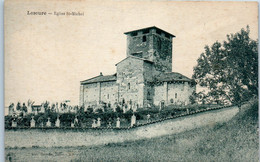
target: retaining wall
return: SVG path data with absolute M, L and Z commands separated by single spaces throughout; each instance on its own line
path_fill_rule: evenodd
M 5 147 L 63 147 L 84 146 L 101 145 L 109 143 L 113 143 L 126 141 L 142 139 L 156 137 L 178 133 L 209 125 L 214 125 L 218 123 L 222 123 L 228 121 L 233 117 L 239 112 L 239 108 L 236 105 L 231 107 L 219 108 L 215 108 L 187 114 L 180 115 L 172 118 L 168 118 L 143 125 L 129 129 L 81 129 L 77 128 L 73 129 L 60 129 L 56 128 L 54 129 L 15 129 L 5 130 Z

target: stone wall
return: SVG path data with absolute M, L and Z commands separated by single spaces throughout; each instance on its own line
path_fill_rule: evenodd
M 166 38 L 162 35 L 155 34 L 153 37 L 153 47 L 154 48 L 149 50 L 151 51 L 153 50 L 153 58 L 155 70 L 161 72 L 172 72 L 172 43 L 171 39 Z
M 139 107 L 143 105 L 143 93 L 144 85 L 143 66 L 143 62 L 145 61 L 134 58 L 128 57 L 128 58 L 117 64 L 117 82 L 119 85 L 119 101 L 121 102 L 124 100 L 125 103 L 132 103 L 132 105 L 137 104 L 138 104 Z
M 84 87 L 84 92 L 83 96 L 84 100 L 84 106 L 87 107 L 93 105 L 97 105 L 99 100 L 99 89 L 98 84 L 100 83 L 93 83 L 89 84 L 85 84 Z
M 83 85 L 84 87 L 84 93 L 85 94 L 81 95 L 84 100 L 84 105 L 86 109 L 89 106 L 91 106 L 99 104 L 101 102 L 110 103 L 112 107 L 118 100 L 118 86 L 116 83 L 116 81 L 111 81 L 107 82 L 103 82 L 93 83 Z
M 195 91 L 195 86 L 192 87 L 188 82 L 177 82 L 173 83 L 169 82 L 163 82 L 165 83 L 160 83 L 154 86 L 154 94 L 153 98 L 154 104 L 158 106 L 162 100 L 163 101 L 164 101 L 166 105 L 173 104 L 179 105 L 183 104 L 186 105 L 190 103 L 189 97 L 192 95 L 193 91 Z
M 106 103 L 110 103 L 111 107 L 113 107 L 114 106 L 117 101 L 118 103 L 118 86 L 116 82 L 117 81 L 112 81 L 108 82 L 102 82 L 101 85 L 101 101 Z
M 187 82 L 179 82 L 175 83 L 168 83 L 168 99 L 167 103 L 170 104 L 175 104 L 179 105 L 182 104 L 186 105 L 190 103 L 189 97 L 190 97 L 195 89 Z
M 132 55 L 146 59 L 154 62 L 155 71 L 164 72 L 171 72 L 172 70 L 172 36 L 166 37 L 164 32 L 162 32 L 158 33 L 156 29 L 150 29 L 150 31 L 138 31 L 135 35 L 129 34 L 131 35 L 127 35 L 127 56 Z
M 154 105 L 157 105 L 158 106 L 162 100 L 163 101 L 165 102 L 166 100 L 165 91 L 164 84 L 162 83 L 159 84 L 159 83 L 156 85 L 154 85 L 154 95 L 153 97 Z
M 9 130 L 5 130 L 5 148 L 12 147 L 10 148 L 19 147 L 17 148 L 26 147 L 69 147 L 84 146 L 99 145 L 116 142 L 122 142 L 132 140 L 136 140 L 148 138 L 159 137 L 165 135 L 175 134 L 178 133 L 209 125 L 213 126 L 216 124 L 226 122 L 236 115 L 239 111 L 239 109 L 237 106 L 215 110 L 208 111 L 196 114 L 163 121 L 157 123 L 139 127 L 127 130 L 116 130 L 111 129 L 107 130 L 74 129 L 27 129 Z
M 131 55 L 135 53 L 142 53 L 141 58 L 146 58 L 150 60 L 149 57 L 149 52 L 148 54 L 149 47 L 152 43 L 153 38 L 151 33 L 145 34 L 141 33 L 143 32 L 142 31 L 138 32 L 136 36 L 127 35 L 127 56 Z M 142 37 L 146 37 L 146 41 L 143 41 L 144 38 Z M 135 55 L 133 56 L 138 56 L 136 55 Z

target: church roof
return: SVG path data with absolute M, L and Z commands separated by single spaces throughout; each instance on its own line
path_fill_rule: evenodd
M 169 81 L 186 81 L 190 82 L 193 80 L 179 73 L 175 72 L 168 72 L 166 73 L 162 73 L 156 76 L 155 79 L 157 81 L 164 81 L 168 82 Z
M 150 63 L 154 63 L 152 61 L 142 58 L 130 55 L 129 56 L 122 60 L 116 64 L 114 65 L 118 66 L 117 65 L 125 60 L 130 58 L 137 59 Z
M 116 78 L 116 74 L 110 75 L 104 75 L 104 77 L 101 73 L 101 75 L 88 79 L 80 82 L 82 84 L 94 83 L 99 82 L 105 82 L 112 81 L 116 81 L 117 77 Z
M 174 35 L 159 28 L 155 26 L 151 26 L 151 27 L 144 28 L 131 31 L 123 33 L 126 34 L 130 34 L 131 33 L 140 31 L 145 30 L 156 29 L 168 34 L 173 37 L 176 37 Z

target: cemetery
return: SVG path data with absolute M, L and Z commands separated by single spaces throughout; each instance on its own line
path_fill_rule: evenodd
M 62 106 L 55 106 L 59 104 L 53 104 L 53 108 L 47 101 L 40 107 L 34 110 L 35 107 L 30 104 L 27 106 L 22 106 L 25 108 L 21 110 L 14 109 L 14 106 L 9 105 L 9 115 L 5 116 L 5 129 L 51 129 L 55 128 L 70 129 L 128 129 L 151 124 L 163 121 L 185 116 L 227 107 L 228 106 L 204 105 L 190 105 L 182 106 L 172 105 L 160 107 L 134 109 L 123 109 L 121 105 L 118 105 L 116 109 L 110 109 L 104 106 L 103 109 L 97 108 L 88 107 L 87 109 L 83 107 L 78 108 L 78 106 L 73 107 L 65 104 L 60 104 Z M 30 109 L 28 112 L 28 107 Z

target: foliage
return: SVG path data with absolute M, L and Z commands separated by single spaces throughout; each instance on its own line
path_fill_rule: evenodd
M 197 65 L 194 69 L 193 77 L 200 86 L 208 88 L 208 91 L 204 93 L 203 99 L 205 103 L 215 102 L 218 104 L 225 104 L 226 102 L 233 103 L 240 103 L 248 100 L 253 96 L 258 96 L 258 60 L 257 41 L 250 39 L 249 36 L 250 31 L 248 25 L 246 29 L 241 29 L 241 31 L 235 34 L 227 35 L 227 41 L 224 41 L 222 44 L 217 41 L 210 47 L 205 45 L 205 52 L 201 54 L 197 61 Z

